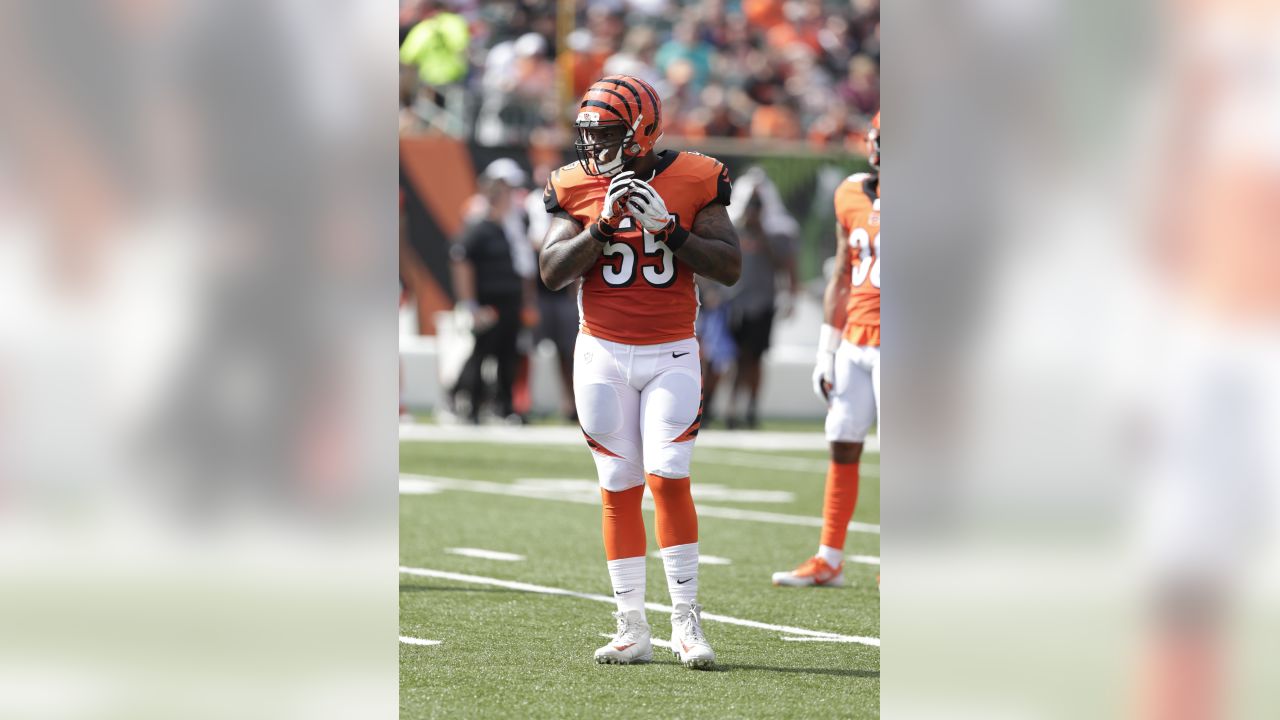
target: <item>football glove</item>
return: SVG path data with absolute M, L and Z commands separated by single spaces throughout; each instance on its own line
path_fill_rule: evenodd
M 600 216 L 597 221 L 589 227 L 589 233 L 594 239 L 602 243 L 611 242 L 623 217 L 626 213 L 626 201 L 631 189 L 632 178 L 635 174 L 631 171 L 624 171 L 613 177 L 607 190 Z
M 664 201 L 654 188 L 644 181 L 634 178 L 630 183 L 631 193 L 626 202 L 626 206 L 635 220 L 644 230 L 656 235 L 663 234 L 669 230 L 674 218 L 668 211 Z
M 835 351 L 840 341 L 840 332 L 833 326 L 824 323 L 820 329 L 820 335 L 815 367 L 812 375 L 813 389 L 818 398 L 825 403 L 830 403 L 830 393 L 834 386 Z
M 627 196 L 631 191 L 634 175 L 633 171 L 624 171 L 613 177 L 606 192 L 604 205 L 600 215 L 600 221 L 615 228 L 627 212 L 626 207 Z

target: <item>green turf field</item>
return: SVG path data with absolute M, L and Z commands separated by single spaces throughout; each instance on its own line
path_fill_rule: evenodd
M 762 452 L 697 448 L 694 455 L 695 498 L 700 510 L 700 551 L 730 563 L 701 565 L 699 598 L 704 607 L 704 628 L 718 656 L 719 671 L 698 673 L 678 665 L 669 650 L 655 646 L 653 664 L 632 666 L 596 665 L 591 654 L 614 628 L 612 603 L 548 592 L 555 589 L 604 598 L 611 593 L 602 550 L 594 465 L 585 446 L 401 442 L 401 474 L 429 476 L 427 481 L 401 480 L 401 717 L 534 717 L 543 718 L 619 716 L 694 717 L 879 717 L 879 648 L 866 642 L 879 637 L 878 565 L 846 563 L 846 587 L 838 589 L 784 589 L 770 586 L 770 572 L 791 568 L 815 550 L 820 528 L 733 516 L 745 511 L 817 518 L 820 514 L 825 454 L 817 451 Z M 845 554 L 879 559 L 879 457 L 870 452 L 864 459 L 856 521 L 875 526 L 850 532 Z M 649 558 L 647 601 L 666 605 L 669 601 L 660 559 Z M 523 560 L 509 561 L 452 554 L 450 547 L 523 555 Z M 656 638 L 670 638 L 669 614 L 651 609 L 647 613 Z M 760 628 L 705 619 L 711 613 L 785 628 Z M 646 511 L 650 550 L 657 550 L 651 511 Z M 846 642 L 782 640 L 823 635 Z M 408 644 L 405 638 L 438 642 L 430 645 Z M 502 586 L 505 580 L 536 587 Z

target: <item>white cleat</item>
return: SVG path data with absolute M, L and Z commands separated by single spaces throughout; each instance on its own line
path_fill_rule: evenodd
M 595 651 L 594 656 L 597 663 L 606 664 L 622 664 L 645 663 L 652 661 L 652 649 L 650 629 L 641 611 L 613 612 L 617 625 L 617 630 L 612 640 Z
M 682 603 L 675 605 L 671 618 L 672 625 L 671 648 L 681 663 L 687 667 L 694 669 L 714 669 L 716 657 L 705 636 L 701 627 L 700 617 L 702 606 L 696 603 L 689 604 Z

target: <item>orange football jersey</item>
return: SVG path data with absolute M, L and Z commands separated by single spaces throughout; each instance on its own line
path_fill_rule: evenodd
M 837 187 L 834 199 L 837 220 L 848 235 L 851 284 L 843 333 L 843 338 L 854 345 L 880 346 L 880 271 L 879 260 L 880 228 L 880 199 L 878 179 L 866 173 L 851 175 Z
M 587 334 L 620 344 L 647 345 L 693 338 L 698 305 L 692 270 L 654 237 L 644 232 L 627 216 L 599 259 L 584 275 L 579 292 L 580 330 Z M 655 189 L 683 228 L 690 229 L 697 213 L 712 202 L 728 205 L 731 187 L 727 169 L 718 160 L 696 153 L 667 150 L 659 153 L 654 179 L 646 181 Z M 588 176 L 576 161 L 553 172 L 543 195 L 547 212 L 565 211 L 585 227 L 598 220 L 610 177 Z

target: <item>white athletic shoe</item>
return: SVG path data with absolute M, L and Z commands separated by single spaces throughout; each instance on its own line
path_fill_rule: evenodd
M 701 627 L 700 617 L 702 608 L 700 604 L 694 603 L 690 604 L 680 603 L 675 606 L 671 617 L 672 625 L 671 646 L 673 651 L 682 664 L 692 669 L 710 669 L 715 667 L 715 654 L 708 642 Z
M 772 582 L 774 586 L 797 587 L 821 586 L 834 587 L 840 587 L 844 585 L 843 570 L 843 563 L 838 567 L 833 568 L 821 558 L 816 555 L 807 560 L 794 570 L 777 572 L 772 574 Z
M 612 640 L 595 651 L 594 655 L 596 662 L 604 664 L 621 664 L 646 663 L 652 661 L 652 649 L 650 629 L 641 611 L 635 610 L 625 613 L 620 611 L 613 614 L 617 622 L 617 630 Z

